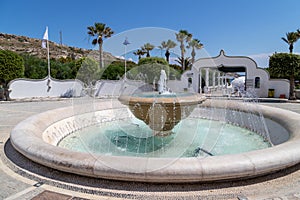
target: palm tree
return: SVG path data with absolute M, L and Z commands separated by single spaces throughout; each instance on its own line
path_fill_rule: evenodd
M 297 36 L 299 40 L 300 37 L 300 29 L 297 29 Z
M 132 53 L 137 56 L 138 56 L 139 61 L 143 55 L 146 54 L 146 53 L 147 52 L 142 49 L 138 49 L 134 52 Z
M 111 37 L 112 33 L 113 35 L 114 33 L 111 28 L 106 26 L 106 24 L 102 23 L 95 23 L 94 26 L 91 26 L 87 27 L 88 31 L 89 32 L 87 32 L 90 37 L 95 37 L 92 42 L 93 45 L 99 44 L 99 51 L 100 57 L 99 55 L 100 68 L 102 68 L 104 66 L 103 61 L 103 48 L 102 50 L 103 40 L 104 38 L 108 38 Z
M 146 57 L 150 57 L 150 51 L 153 50 L 153 49 L 155 46 L 149 43 L 145 43 L 147 44 L 143 44 L 145 45 L 141 47 L 142 49 L 142 50 L 146 51 L 147 54 Z
M 193 65 L 195 61 L 195 56 L 196 54 L 195 49 L 199 50 L 199 49 L 203 48 L 203 44 L 199 42 L 201 41 L 197 39 L 192 39 L 188 44 L 187 48 L 192 48 L 191 57 L 192 55 L 191 62 Z
M 190 32 L 189 34 L 187 30 L 181 30 L 177 33 L 176 34 L 176 39 L 179 43 L 180 41 L 181 56 L 181 60 L 184 60 L 185 48 L 184 42 L 185 44 L 185 42 L 189 42 L 192 38 L 192 34 Z M 185 70 L 185 62 L 182 62 L 182 70 Z
M 163 50 L 167 48 L 167 43 L 164 41 L 162 41 L 160 46 L 157 47 L 161 50 L 161 58 L 162 56 L 162 50 Z
M 177 44 L 173 41 L 169 39 L 166 43 L 165 41 L 166 51 L 166 53 L 165 54 L 167 62 L 169 63 L 169 58 L 170 54 L 169 50 L 176 47 Z
M 182 57 L 178 57 L 175 61 L 180 65 L 182 66 L 182 65 L 186 66 L 186 69 L 188 69 L 192 66 L 191 59 L 188 57 L 184 58 L 184 59 L 183 61 Z
M 294 53 L 293 52 L 294 43 L 297 42 L 298 38 L 299 40 L 299 32 L 290 32 L 286 33 L 286 38 L 282 37 L 281 39 L 286 42 L 289 46 L 289 49 L 290 53 Z

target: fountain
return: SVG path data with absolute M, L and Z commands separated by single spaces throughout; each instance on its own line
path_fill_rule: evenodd
M 167 90 L 167 76 L 165 70 L 162 69 L 160 74 L 159 85 L 159 90 L 158 88 L 159 94 L 165 94 L 170 92 Z
M 158 92 L 150 92 L 140 93 L 132 95 L 122 95 L 118 98 L 121 103 L 128 106 L 135 117 L 145 122 L 157 134 L 163 135 L 167 134 L 166 132 L 170 131 L 183 119 L 189 116 L 196 106 L 204 101 L 206 98 L 196 93 L 171 93 L 167 87 L 167 76 L 165 70 L 162 69 L 160 73 Z
M 76 98 L 72 107 L 61 108 L 37 114 L 21 122 L 12 130 L 10 140 L 15 149 L 29 159 L 42 165 L 65 172 L 91 177 L 127 181 L 176 183 L 181 182 L 200 182 L 230 180 L 249 178 L 267 174 L 292 166 L 300 162 L 300 123 L 300 115 L 288 111 L 241 101 L 213 99 L 208 99 L 196 93 L 184 92 L 183 87 L 175 91 L 176 85 L 171 85 L 167 79 L 168 75 L 162 66 L 158 66 L 160 75 L 141 75 L 139 70 L 132 69 L 133 73 L 127 72 L 127 78 L 115 83 L 122 85 L 118 99 L 98 99 L 90 97 Z M 155 88 L 155 76 L 160 77 L 158 91 L 150 91 L 149 88 Z M 139 79 L 130 79 L 132 74 L 138 75 Z M 146 65 L 145 70 L 154 69 Z M 85 75 L 87 80 L 94 78 Z

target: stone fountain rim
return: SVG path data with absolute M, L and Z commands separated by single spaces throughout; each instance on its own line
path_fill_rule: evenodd
M 47 127 L 58 121 L 74 115 L 72 107 L 61 108 L 44 112 L 33 116 L 22 121 L 12 130 L 10 138 L 11 142 L 15 149 L 28 158 L 36 162 L 58 170 L 86 176 L 118 180 L 148 182 L 195 182 L 238 179 L 253 177 L 270 173 L 292 166 L 300 162 L 300 133 L 299 114 L 286 110 L 260 105 L 247 105 L 247 110 L 252 106 L 252 109 L 260 109 L 264 116 L 284 126 L 290 132 L 290 137 L 288 141 L 279 145 L 266 149 L 231 155 L 208 157 L 204 159 L 196 158 L 177 158 L 172 164 L 158 170 L 141 173 L 136 173 L 134 165 L 128 166 L 128 163 L 133 163 L 147 159 L 158 162 L 172 158 L 147 158 L 127 157 L 105 156 L 91 156 L 87 153 L 80 153 L 57 147 L 44 142 L 42 138 L 42 134 Z M 243 104 L 235 101 L 221 101 L 207 100 L 202 106 L 209 106 L 213 103 L 215 107 L 224 107 L 232 109 L 243 109 Z M 111 168 L 98 161 L 99 157 L 107 159 L 118 159 L 120 163 L 123 163 L 124 171 Z M 102 105 L 100 109 L 109 109 L 111 102 L 101 102 Z
M 187 105 L 194 105 L 199 104 L 206 100 L 206 97 L 200 95 L 196 93 L 187 93 L 191 95 L 181 96 L 171 96 L 162 97 L 164 96 L 157 98 L 156 96 L 152 97 L 148 97 L 129 95 L 122 95 L 117 99 L 120 101 L 124 104 L 126 105 L 139 103 L 140 104 L 151 104 L 154 102 L 158 103 L 171 104 L 173 105 L 174 103 L 182 105 L 182 106 Z M 181 93 L 184 94 L 188 94 L 186 93 Z

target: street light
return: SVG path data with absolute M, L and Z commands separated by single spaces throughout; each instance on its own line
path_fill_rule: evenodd
M 123 41 L 123 45 L 125 45 L 125 52 L 124 56 L 125 64 L 125 75 L 124 80 L 126 80 L 126 69 L 127 71 L 126 66 L 126 57 L 127 45 L 130 44 L 126 36 L 124 43 Z

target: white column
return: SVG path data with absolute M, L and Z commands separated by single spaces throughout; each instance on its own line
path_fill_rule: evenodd
M 215 85 L 216 79 L 215 81 L 216 76 L 215 78 L 216 74 L 216 73 L 217 72 L 213 71 L 213 89 L 215 89 Z
M 207 68 L 205 68 L 206 72 L 205 77 L 205 84 L 207 88 L 209 85 L 209 69 Z
M 199 82 L 198 80 L 199 85 L 198 85 L 200 93 L 201 95 L 202 91 L 202 71 L 200 67 L 199 72 L 199 76 L 198 74 Z
M 221 84 L 221 74 L 222 73 L 218 72 L 218 86 L 220 89 L 222 85 Z

